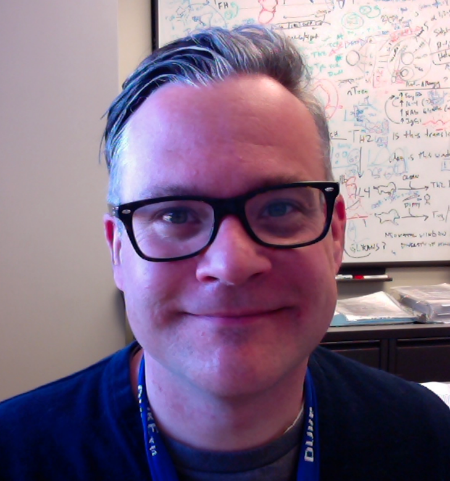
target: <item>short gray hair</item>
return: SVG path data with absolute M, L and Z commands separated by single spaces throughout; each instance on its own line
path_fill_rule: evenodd
M 291 40 L 273 29 L 258 25 L 243 25 L 230 30 L 215 27 L 199 31 L 156 50 L 143 61 L 124 83 L 122 91 L 112 104 L 107 113 L 107 121 L 103 137 L 105 158 L 110 175 L 108 202 L 115 205 L 120 204 L 120 154 L 123 147 L 124 130 L 130 117 L 151 94 L 165 84 L 177 82 L 193 86 L 207 85 L 237 75 L 264 75 L 276 80 L 304 104 L 314 119 L 321 140 L 326 179 L 333 180 L 330 158 L 330 140 L 327 120 L 323 107 L 309 89 L 310 77 L 303 58 Z

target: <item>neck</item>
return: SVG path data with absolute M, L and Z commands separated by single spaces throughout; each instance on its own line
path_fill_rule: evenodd
M 303 406 L 303 386 L 306 369 L 306 364 L 295 370 L 275 385 L 261 392 L 248 395 L 228 397 L 219 396 L 206 392 L 168 372 L 148 355 L 146 355 L 146 388 L 150 403 L 159 428 L 164 434 L 182 443 L 194 448 L 212 451 L 232 451 L 256 448 L 276 439 L 292 426 Z M 131 361 L 131 379 L 135 395 L 137 395 L 138 373 L 143 351 L 139 351 Z

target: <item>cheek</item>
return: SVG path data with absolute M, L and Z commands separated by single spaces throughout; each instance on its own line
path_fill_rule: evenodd
M 174 299 L 177 299 L 179 282 L 173 282 L 173 277 L 167 275 L 164 270 L 154 266 L 143 266 L 139 264 L 128 267 L 125 277 L 124 296 L 128 321 L 135 338 L 144 349 L 148 352 L 158 351 L 162 333 L 166 332 L 174 326 L 174 320 L 176 311 Z
M 181 293 L 189 282 L 193 270 L 187 262 L 180 261 L 176 263 L 161 263 L 149 262 L 142 259 L 129 249 L 125 248 L 122 255 L 121 264 L 123 283 L 123 288 L 129 321 L 133 330 L 140 330 L 151 331 L 170 320 L 173 316 L 177 309 L 177 300 L 181 297 Z
M 163 296 L 165 291 L 170 290 L 176 287 L 174 281 L 180 273 L 180 269 L 176 269 L 175 263 L 159 262 L 150 262 L 143 259 L 137 255 L 129 242 L 123 244 L 120 259 L 125 295 L 137 299 L 141 298 L 146 299 Z
M 286 267 L 293 277 L 291 282 L 298 288 L 300 299 L 300 307 L 303 312 L 312 317 L 317 318 L 318 313 L 326 319 L 330 319 L 333 314 L 337 296 L 337 287 L 335 279 L 335 265 L 333 256 L 332 243 L 325 239 L 325 242 L 302 248 L 292 253 L 297 256 L 297 259 L 292 259 L 289 265 Z M 292 268 L 295 264 L 298 268 Z M 319 323 L 322 320 L 317 319 Z

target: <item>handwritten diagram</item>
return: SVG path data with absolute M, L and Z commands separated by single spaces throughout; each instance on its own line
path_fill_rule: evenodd
M 261 23 L 281 28 L 307 57 L 313 79 L 312 89 L 323 104 L 330 123 L 333 170 L 346 202 L 348 220 L 345 261 L 373 263 L 450 260 L 450 0 L 218 0 L 159 0 L 159 43 L 163 44 L 197 29 L 212 26 L 232 27 L 239 24 Z

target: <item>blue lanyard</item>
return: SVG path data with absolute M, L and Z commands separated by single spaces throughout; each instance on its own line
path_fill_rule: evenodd
M 138 389 L 138 396 L 141 418 L 143 426 L 147 459 L 151 475 L 153 481 L 178 481 L 178 477 L 173 463 L 165 446 L 152 414 L 145 387 L 145 362 L 143 357 L 139 370 Z M 302 442 L 297 474 L 297 481 L 319 481 L 319 447 L 317 401 L 312 377 L 308 368 L 306 375 L 305 384 L 305 403 Z

